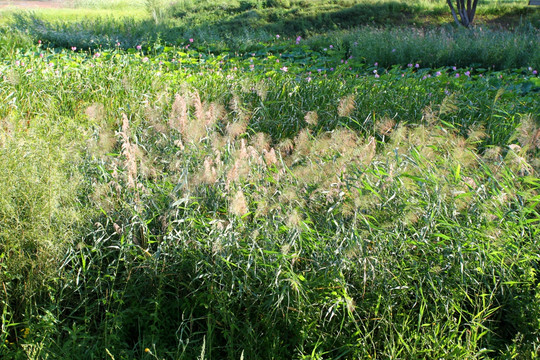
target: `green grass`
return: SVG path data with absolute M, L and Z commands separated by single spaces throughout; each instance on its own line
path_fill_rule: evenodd
M 69 32 L 69 23 L 45 22 L 47 30 L 36 35 L 38 20 L 23 16 L 17 20 L 18 32 L 6 27 L 0 34 L 0 203 L 0 357 L 10 359 L 333 359 L 538 358 L 540 326 L 539 268 L 540 120 L 538 51 L 530 45 L 539 37 L 536 29 L 524 26 L 512 31 L 437 29 L 387 29 L 367 28 L 335 31 L 301 39 L 280 37 L 213 39 L 184 36 L 174 47 L 150 37 L 110 38 L 112 44 L 81 51 L 95 34 L 110 36 L 113 23 L 121 32 L 136 23 L 92 20 L 82 24 L 102 24 L 102 29 Z M 167 26 L 150 19 L 144 28 Z M 503 58 L 496 49 L 507 49 Z

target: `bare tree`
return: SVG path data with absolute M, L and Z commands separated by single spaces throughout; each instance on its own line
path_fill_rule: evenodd
M 456 0 L 457 13 L 453 5 L 452 0 L 446 0 L 450 8 L 455 21 L 458 25 L 460 24 L 468 28 L 473 22 L 478 2 L 478 0 Z M 458 20 L 458 13 L 461 21 Z

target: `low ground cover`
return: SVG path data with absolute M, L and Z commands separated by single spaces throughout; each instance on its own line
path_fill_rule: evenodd
M 379 29 L 366 29 L 352 33 L 307 38 L 277 34 L 244 50 L 190 36 L 179 39 L 174 47 L 150 40 L 132 44 L 119 39 L 110 45 L 61 48 L 21 32 L 3 33 L 0 39 L 0 255 L 1 356 L 8 358 L 94 359 L 291 358 L 536 358 L 539 350 L 538 240 L 540 148 L 538 50 L 531 46 L 524 59 L 515 53 L 539 36 L 532 30 L 499 34 L 504 44 L 523 41 L 503 58 L 489 51 L 475 63 L 468 63 L 460 53 L 444 54 L 445 46 L 431 48 L 442 59 L 429 63 L 426 56 L 410 51 L 406 39 L 379 51 L 368 46 Z M 423 37 L 445 36 L 451 42 L 468 33 L 432 31 Z M 401 35 L 383 30 L 388 42 Z

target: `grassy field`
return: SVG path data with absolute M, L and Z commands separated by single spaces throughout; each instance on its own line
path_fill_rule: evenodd
M 31 14 L 5 10 L 0 41 L 0 359 L 538 359 L 540 352 L 540 177 L 540 77 L 538 11 L 516 3 L 481 4 L 479 23 L 475 29 L 457 29 L 442 2 L 294 1 L 248 1 L 197 2 L 179 1 L 160 14 L 157 2 L 125 3 L 75 2 L 67 13 L 42 11 Z M 347 22 L 371 8 L 377 15 L 390 14 L 384 21 Z M 82 11 L 95 11 L 81 19 Z

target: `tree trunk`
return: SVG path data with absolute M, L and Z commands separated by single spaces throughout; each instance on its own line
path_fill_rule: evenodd
M 462 25 L 468 28 L 472 24 L 476 12 L 476 8 L 478 3 L 478 0 L 461 0 L 456 0 L 456 9 L 453 5 L 452 0 L 447 0 L 447 4 L 449 5 L 452 15 L 455 21 L 458 25 Z M 459 21 L 458 18 L 458 13 L 459 15 Z

